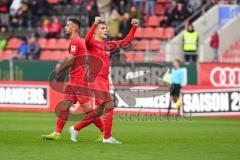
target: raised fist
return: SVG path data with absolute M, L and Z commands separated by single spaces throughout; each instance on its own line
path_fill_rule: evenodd
M 131 23 L 132 25 L 137 27 L 139 24 L 139 20 L 137 19 L 132 19 Z
M 96 15 L 95 20 L 95 24 L 99 24 L 102 20 L 101 21 L 101 17 L 97 17 Z

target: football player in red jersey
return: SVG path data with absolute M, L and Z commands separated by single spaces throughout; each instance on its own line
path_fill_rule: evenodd
M 85 61 L 86 53 L 87 52 L 84 40 L 79 36 L 80 26 L 80 22 L 76 19 L 69 19 L 65 27 L 65 31 L 66 35 L 70 36 L 70 40 L 68 50 L 67 59 L 65 63 L 61 65 L 57 65 L 55 71 L 56 76 L 60 76 L 63 71 L 70 69 L 70 79 L 65 88 L 64 92 L 65 96 L 64 101 L 60 103 L 60 112 L 59 112 L 55 130 L 54 132 L 48 135 L 42 135 L 42 138 L 48 140 L 56 140 L 60 138 L 60 135 L 68 119 L 69 115 L 69 110 L 72 105 L 79 102 L 83 108 L 83 111 L 87 114 L 92 111 L 90 100 L 88 96 L 79 96 L 79 89 L 88 87 L 88 84 L 84 78 L 86 71 Z M 90 122 L 92 122 L 99 128 L 102 133 L 103 131 L 103 124 L 100 118 L 97 118 Z
M 106 41 L 108 32 L 107 25 L 103 22 L 102 22 L 100 17 L 96 17 L 95 22 L 85 37 L 85 41 L 88 52 L 89 72 L 88 86 L 95 91 L 93 91 L 95 95 L 97 108 L 89 114 L 78 124 L 74 126 L 70 132 L 72 140 L 76 139 L 78 131 L 85 127 L 89 125 L 92 119 L 98 118 L 100 116 L 104 114 L 103 122 L 104 124 L 104 132 L 103 143 L 117 144 L 122 143 L 115 139 L 112 135 L 112 124 L 113 108 L 113 104 L 110 93 L 109 88 L 109 78 L 108 80 L 110 65 L 110 51 L 123 47 L 126 43 L 130 43 L 134 39 L 134 35 L 137 29 L 139 22 L 136 18 L 131 21 L 132 27 L 129 33 L 123 40 L 115 41 Z M 102 65 L 100 69 L 96 62 L 96 58 L 92 57 L 96 57 L 102 61 Z

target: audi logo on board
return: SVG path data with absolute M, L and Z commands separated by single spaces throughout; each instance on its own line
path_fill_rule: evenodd
M 211 71 L 210 76 L 210 80 L 213 86 L 218 87 L 240 87 L 240 68 L 236 67 L 232 68 L 228 67 L 216 67 Z

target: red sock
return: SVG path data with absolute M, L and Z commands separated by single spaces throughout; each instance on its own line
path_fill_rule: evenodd
M 82 129 L 83 128 L 84 128 L 92 123 L 93 123 L 94 119 L 95 121 L 97 117 L 98 118 L 95 112 L 96 111 L 93 111 L 88 114 L 86 116 L 81 122 L 74 126 L 74 130 L 78 131 Z
M 104 129 L 103 127 L 103 123 L 101 119 L 102 118 L 97 118 L 93 120 L 92 122 L 98 129 L 99 127 L 99 129 L 102 133 Z M 92 111 L 86 112 L 86 116 L 87 115 L 93 111 L 94 110 L 90 110 Z
M 93 121 L 93 122 L 96 127 L 98 127 L 101 132 L 105 131 L 104 130 L 103 123 L 101 119 L 102 118 L 98 118 Z
M 111 137 L 112 135 L 112 125 L 113 117 L 112 119 L 113 115 L 113 109 L 108 109 L 106 108 L 105 110 L 103 122 L 104 124 L 104 139 L 107 139 Z
M 61 110 L 58 116 L 58 121 L 57 119 L 56 125 L 55 132 L 61 133 L 68 119 L 69 115 L 69 110 Z

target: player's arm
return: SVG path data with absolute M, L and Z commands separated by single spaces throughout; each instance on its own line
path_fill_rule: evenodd
M 116 47 L 120 48 L 123 43 L 126 42 L 124 43 L 128 42 L 129 43 L 133 41 L 135 33 L 139 24 L 139 20 L 137 19 L 132 19 L 131 23 L 132 25 L 132 27 L 130 31 L 126 37 L 124 39 L 116 41 L 111 41 L 108 43 L 114 43 Z M 110 48 L 110 50 L 115 50 L 115 48 Z
M 83 52 L 84 52 L 84 47 L 81 47 L 85 44 L 82 44 L 78 41 L 71 41 L 69 47 L 70 47 L 69 49 L 69 53 L 67 55 L 67 59 L 65 63 L 60 65 L 56 66 L 55 71 L 56 75 L 59 75 L 64 71 L 68 69 L 73 66 L 75 61 L 78 56 L 79 58 L 79 54 Z
M 85 37 L 85 41 L 86 45 L 88 48 L 91 47 L 91 43 L 94 35 L 95 29 L 96 29 L 98 24 L 101 22 L 101 18 L 99 17 L 95 17 L 95 22 L 94 23 L 87 33 Z
M 59 75 L 64 71 L 68 69 L 74 65 L 75 60 L 76 56 L 72 54 L 68 54 L 67 57 L 67 59 L 65 63 L 63 64 L 57 65 L 55 69 L 55 71 L 56 75 Z

